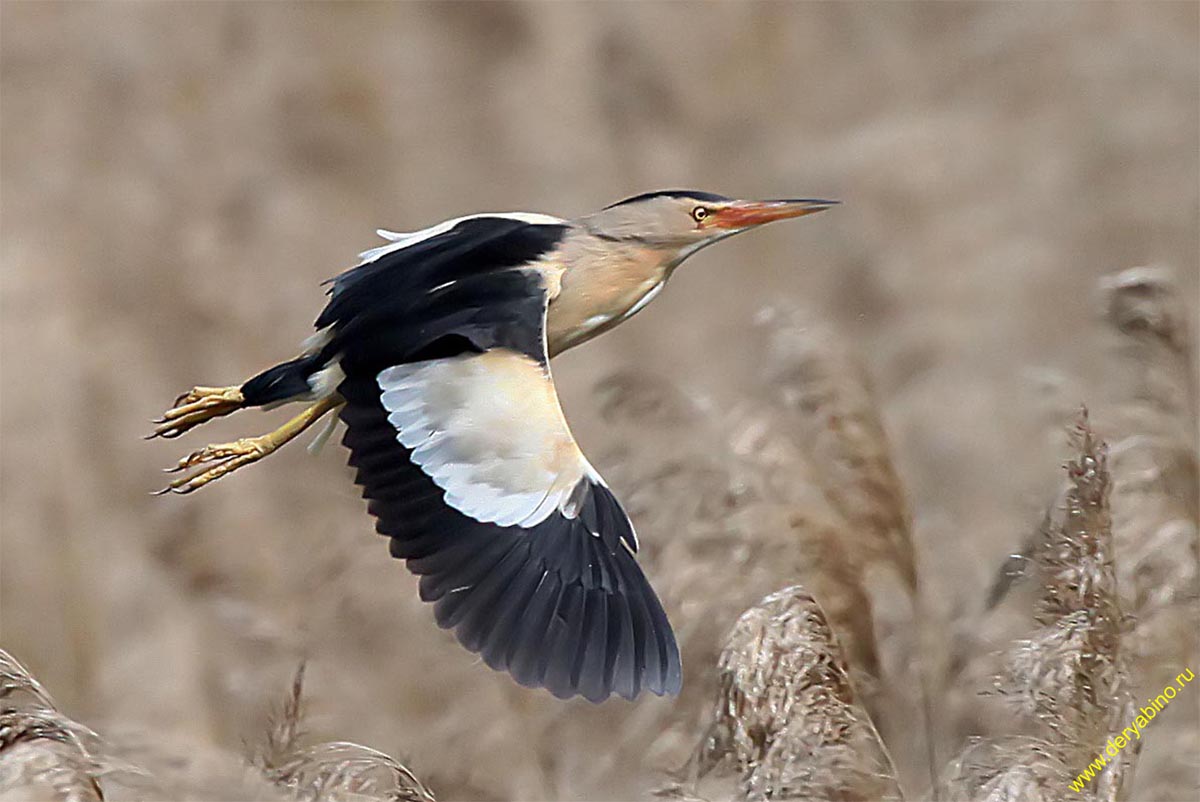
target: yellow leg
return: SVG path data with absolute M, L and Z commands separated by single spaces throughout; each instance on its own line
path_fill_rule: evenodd
M 163 414 L 162 418 L 155 421 L 156 428 L 146 439 L 157 437 L 175 438 L 194 427 L 209 420 L 231 414 L 244 406 L 245 401 L 239 386 L 228 387 L 196 387 L 176 399 L 172 408 Z
M 158 493 L 172 492 L 182 494 L 190 493 L 240 468 L 258 461 L 270 454 L 305 431 L 326 414 L 344 403 L 344 399 L 337 395 L 333 395 L 312 405 L 277 429 L 259 437 L 245 438 L 229 443 L 210 445 L 196 451 L 179 461 L 177 465 L 166 470 L 176 472 L 207 463 L 214 463 L 200 472 L 175 479 Z

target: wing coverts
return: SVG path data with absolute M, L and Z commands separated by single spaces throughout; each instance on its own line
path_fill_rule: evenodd
M 410 458 L 446 492 L 446 502 L 479 521 L 531 528 L 558 509 L 568 517 L 576 517 L 583 476 L 596 477 L 571 435 L 561 411 L 549 376 L 538 362 L 505 348 L 395 366 L 378 373 L 377 383 L 382 393 L 381 400 L 401 444 L 410 449 Z

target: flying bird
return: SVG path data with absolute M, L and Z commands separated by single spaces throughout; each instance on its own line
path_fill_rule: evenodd
M 489 213 L 456 218 L 413 233 L 377 231 L 386 242 L 361 254 L 359 264 L 331 280 L 328 300 L 300 354 L 236 386 L 192 388 L 163 415 L 150 437 L 176 438 L 199 424 L 243 409 L 307 401 L 305 410 L 269 434 L 200 448 L 169 470 L 183 473 L 160 492 L 190 493 L 269 455 L 328 415 L 325 437 L 338 418 L 347 425 L 343 441 L 379 533 L 390 538 L 390 552 L 418 576 L 421 600 L 433 603 L 436 622 L 494 669 L 507 671 L 521 685 L 545 688 L 561 699 L 579 695 L 598 703 L 614 693 L 631 700 L 644 691 L 675 696 L 683 683 L 679 648 L 662 606 L 636 562 L 638 540 L 627 514 L 571 436 L 553 384 L 549 359 L 629 319 L 657 296 L 682 260 L 709 244 L 765 223 L 826 210 L 836 202 L 819 200 L 744 201 L 700 191 L 661 191 L 640 195 L 572 220 L 532 213 Z

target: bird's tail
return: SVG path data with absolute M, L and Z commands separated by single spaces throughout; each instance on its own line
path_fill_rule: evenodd
M 247 407 L 266 406 L 295 399 L 309 397 L 315 391 L 309 379 L 322 368 L 320 354 L 301 356 L 274 366 L 256 375 L 241 385 L 240 389 L 244 400 L 243 405 Z

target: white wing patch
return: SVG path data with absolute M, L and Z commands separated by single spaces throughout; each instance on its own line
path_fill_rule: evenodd
M 562 224 L 565 220 L 553 216 L 535 213 L 513 212 L 485 213 L 466 216 L 448 220 L 428 228 L 414 232 L 395 232 L 379 228 L 376 233 L 384 239 L 389 240 L 388 244 L 367 250 L 359 254 L 360 260 L 359 265 L 370 263 L 387 254 L 410 247 L 450 230 L 464 221 L 482 218 L 497 218 L 514 220 L 531 224 Z
M 445 492 L 445 502 L 476 520 L 506 526 L 534 527 L 556 511 L 569 518 L 576 517 L 582 478 L 601 481 L 578 448 L 568 428 L 547 370 L 531 358 L 508 349 L 487 352 L 395 366 L 381 371 L 377 377 L 382 403 L 402 445 L 412 450 L 411 459 Z

